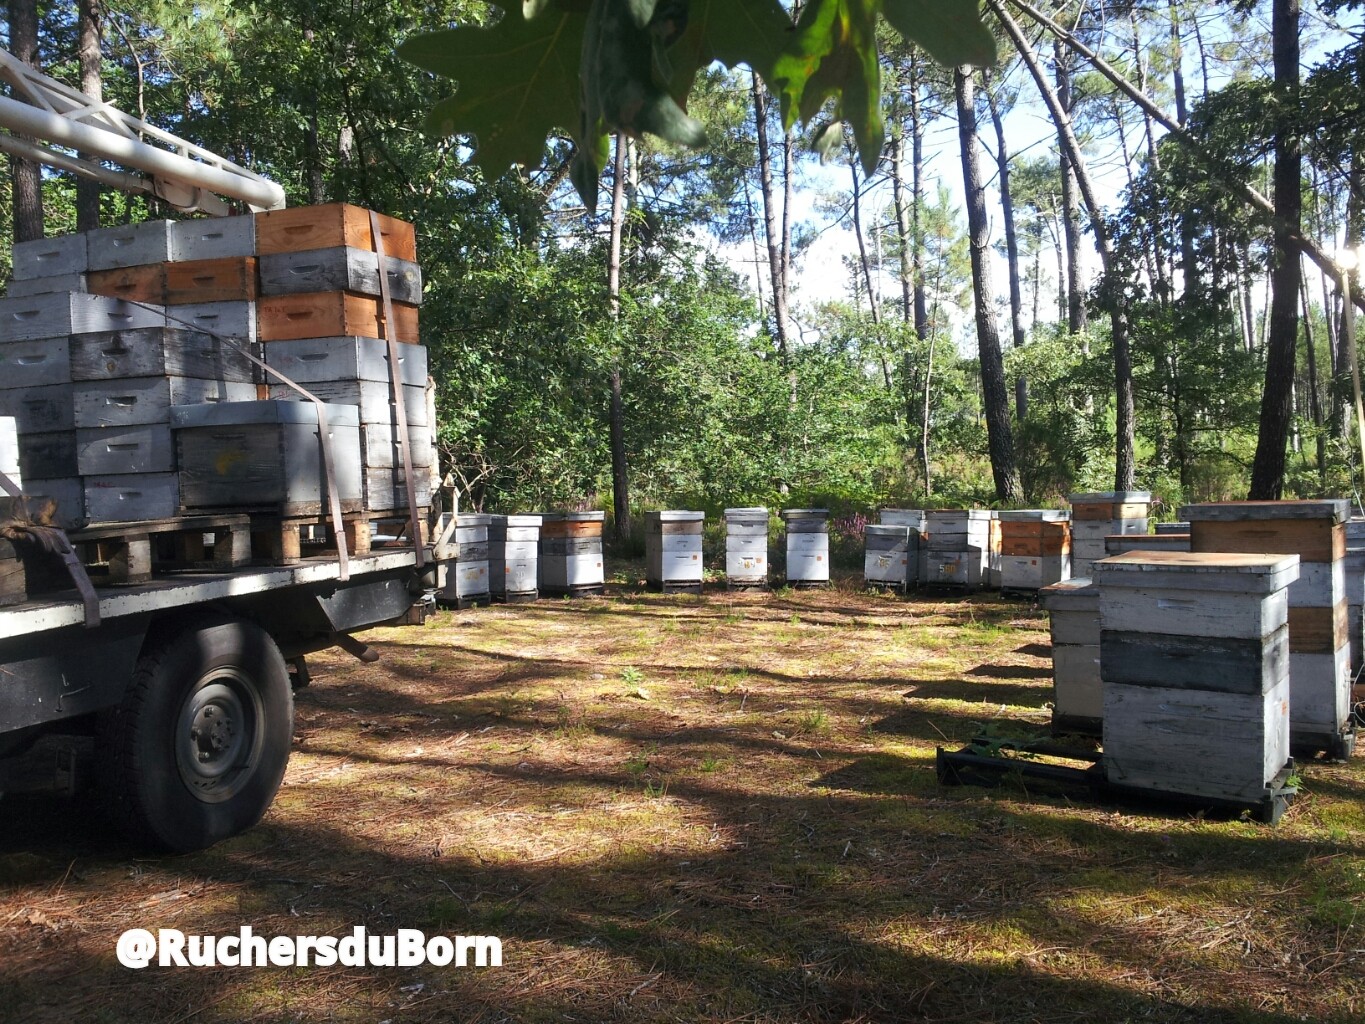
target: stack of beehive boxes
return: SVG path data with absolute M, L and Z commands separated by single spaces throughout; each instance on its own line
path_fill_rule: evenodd
M 913 579 L 918 579 L 919 533 L 906 525 L 870 524 L 865 527 L 865 581 L 868 587 L 907 591 Z
M 492 598 L 507 603 L 522 603 L 536 600 L 538 596 L 538 546 L 542 518 L 537 515 L 492 515 L 488 528 L 489 548 L 489 587 Z
M 926 514 L 926 573 L 923 582 L 933 585 L 954 585 L 974 589 L 989 585 L 990 580 L 991 531 L 995 513 L 987 510 L 928 510 Z
M 1191 523 L 1191 547 L 1193 552 L 1249 552 L 1300 556 L 1300 573 L 1289 592 L 1289 671 L 1291 682 L 1291 737 L 1295 749 L 1303 753 L 1325 751 L 1336 757 L 1348 756 L 1355 742 L 1350 720 L 1350 643 L 1348 634 L 1349 606 L 1346 590 L 1346 524 L 1350 507 L 1345 500 L 1210 503 L 1185 507 L 1179 514 Z
M 603 537 L 605 513 L 600 511 L 554 512 L 542 514 L 538 566 L 540 591 L 556 595 L 579 596 L 602 593 L 605 583 Z
M 786 581 L 789 586 L 808 588 L 828 586 L 830 580 L 830 570 L 828 524 L 829 513 L 828 509 L 786 509 L 778 513 L 786 525 Z
M 1070 516 L 1067 512 L 1051 510 L 1023 510 L 997 512 L 1000 548 L 1000 587 L 1007 590 L 1032 592 L 1069 578 L 1071 574 Z
M 1103 717 L 1103 689 L 1100 670 L 1100 638 L 1099 589 L 1089 578 L 1076 578 L 1057 582 L 1040 591 L 1041 605 L 1049 612 L 1054 682 L 1052 730 L 1055 735 L 1073 734 L 1100 736 Z
M 727 586 L 731 588 L 753 588 L 767 586 L 769 511 L 763 507 L 726 508 L 724 515 L 726 530 L 726 570 Z
M 703 535 L 704 513 L 699 510 L 647 511 L 645 527 L 646 580 L 651 588 L 670 593 L 684 592 L 701 594 L 703 584 Z
M 925 548 L 924 543 L 925 513 L 921 510 L 899 509 L 881 509 L 878 515 L 879 524 L 883 526 L 905 527 L 909 530 L 908 545 L 907 549 L 909 553 L 906 568 L 906 587 L 917 586 L 925 577 Z
M 1351 651 L 1351 671 L 1353 679 L 1358 677 L 1365 662 L 1362 654 L 1365 649 L 1365 625 L 1362 614 L 1362 607 L 1365 603 L 1365 518 L 1352 518 L 1346 525 L 1347 540 L 1346 561 L 1346 586 L 1349 609 L 1349 628 Z
M 1146 535 L 1132 534 L 1111 535 L 1105 538 L 1106 556 L 1113 556 L 1133 551 L 1159 551 L 1190 552 L 1190 537 L 1188 532 L 1184 533 L 1166 532 Z
M 399 422 L 391 400 L 390 369 L 402 381 L 405 421 L 411 446 L 417 506 L 429 506 L 431 498 L 431 471 L 434 464 L 433 424 L 426 394 L 427 365 L 417 326 L 422 287 L 413 225 L 386 216 L 377 218 L 388 267 L 387 279 L 395 318 L 389 328 L 399 343 L 399 366 L 390 368 L 387 343 L 379 338 L 384 311 L 376 248 L 368 210 L 335 204 L 264 213 L 256 217 L 256 241 L 261 283 L 258 313 L 259 333 L 266 362 L 324 401 L 360 407 L 364 506 L 369 511 L 407 509 L 408 499 L 399 446 Z M 300 397 L 287 384 L 271 383 L 270 398 L 288 400 Z
M 1072 575 L 1078 577 L 1089 577 L 1093 562 L 1106 557 L 1105 538 L 1112 535 L 1146 534 L 1150 531 L 1148 517 L 1151 501 L 1150 492 L 1130 491 L 1117 491 L 1074 494 L 1069 497 L 1072 507 Z
M 1110 785 L 1246 804 L 1262 802 L 1290 765 L 1290 587 L 1298 576 L 1298 558 L 1276 554 L 1135 552 L 1101 561 L 1095 567 L 1100 592 L 1101 662 L 1104 695 L 1103 764 Z
M 455 532 L 456 556 L 454 562 L 448 564 L 446 584 L 438 596 L 441 603 L 461 608 L 491 603 L 489 528 L 493 517 L 483 514 L 463 514 L 455 517 Z
M 31 495 L 57 500 L 61 525 L 167 519 L 183 512 L 244 506 L 245 497 L 232 472 L 205 489 L 205 466 L 252 467 L 262 447 L 254 442 L 231 445 L 258 426 L 282 436 L 281 415 L 260 399 L 307 401 L 296 390 L 271 378 L 244 353 L 263 353 L 267 362 L 326 402 L 357 407 L 361 442 L 356 455 L 343 445 L 345 460 L 357 467 L 362 489 L 346 507 L 381 513 L 408 507 L 390 391 L 388 347 L 379 338 L 383 315 L 369 211 L 334 203 L 260 215 L 177 222 L 156 221 L 19 244 L 14 251 L 14 281 L 0 305 L 0 413 L 18 418 L 21 462 Z M 402 343 L 396 372 L 403 382 L 418 506 L 429 505 L 434 455 L 432 413 L 426 391 L 426 352 L 417 342 L 417 307 L 422 294 L 412 225 L 380 217 L 394 305 L 392 330 Z M 181 471 L 193 474 L 194 501 L 183 501 Z M 190 455 L 176 446 L 197 429 Z M 260 465 L 262 483 L 282 475 Z M 171 428 L 176 415 L 185 421 L 183 433 Z M 347 412 L 332 417 L 344 429 Z

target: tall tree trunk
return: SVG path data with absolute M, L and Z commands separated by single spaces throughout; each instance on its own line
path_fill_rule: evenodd
M 908 325 L 914 322 L 914 278 L 912 262 L 912 252 L 918 245 L 911 233 L 910 217 L 904 178 L 904 151 L 902 127 L 897 116 L 893 123 L 891 131 L 890 156 L 893 199 L 899 247 L 898 269 L 901 288 L 901 320 Z
M 621 283 L 622 244 L 625 203 L 626 154 L 627 142 L 625 134 L 616 134 L 614 172 L 610 229 L 608 289 L 609 310 L 613 325 L 613 347 L 617 349 L 610 374 L 609 433 L 612 466 L 614 537 L 619 542 L 626 540 L 630 532 L 628 470 L 625 447 L 623 401 L 619 349 L 621 342 L 619 331 Z
M 997 182 L 1001 199 L 1006 249 L 1007 272 L 1010 298 L 1012 341 L 1015 348 L 1023 347 L 1025 338 L 1018 238 L 1011 189 L 1009 150 L 998 99 L 991 87 L 990 73 L 983 73 L 983 83 L 986 87 L 989 110 L 996 138 Z M 1028 380 L 1022 374 L 1015 382 L 1016 416 L 1021 423 L 1027 418 L 1028 394 Z
M 920 97 L 920 82 L 918 70 L 918 58 L 912 48 L 910 59 L 911 81 L 911 162 L 913 261 L 914 285 L 914 319 L 917 336 L 921 339 L 927 338 L 929 333 L 928 303 L 926 290 L 921 228 L 924 197 L 924 140 L 926 127 Z
M 78 57 L 81 91 L 96 101 L 102 100 L 102 75 L 100 7 L 99 0 L 78 0 Z M 100 197 L 103 189 L 98 182 L 80 176 L 76 183 L 76 226 L 78 231 L 90 231 L 100 227 Z
M 10 159 L 13 197 L 14 241 L 19 242 L 41 239 L 44 235 L 44 217 L 40 166 L 35 163 L 12 155 Z M 8 11 L 10 34 L 9 48 L 16 58 L 36 69 L 40 68 L 39 55 L 38 11 L 36 0 L 8 0 Z
M 1177 0 L 1169 0 L 1172 82 L 1178 123 L 1182 126 L 1188 125 L 1188 106 L 1183 63 L 1184 57 L 1181 19 Z M 1193 222 L 1190 217 L 1180 212 L 1180 227 L 1183 287 L 1186 294 L 1200 290 L 1201 284 Z
M 1062 218 L 1067 251 L 1067 320 L 1070 333 L 1077 334 L 1085 330 L 1087 319 L 1083 273 L 1080 256 L 1081 236 L 1078 191 L 1075 164 L 1065 145 L 1059 142 L 1059 155 L 1062 186 Z M 1069 119 L 1073 105 L 1070 56 L 1060 40 L 1054 40 L 1054 61 L 1057 99 L 1065 116 Z
M 1002 0 L 987 0 L 988 7 L 995 13 L 1016 47 L 1055 123 L 1063 150 L 1070 159 L 1078 188 L 1085 202 L 1106 279 L 1112 275 L 1113 254 L 1107 227 L 1091 180 L 1086 170 L 1084 156 L 1073 132 L 1070 119 L 1057 93 L 1052 89 L 1034 52 L 1019 26 L 1004 7 Z M 1115 467 L 1115 489 L 1121 491 L 1134 489 L 1135 481 L 1134 437 L 1134 404 L 1129 324 L 1126 307 L 1120 295 L 1114 299 L 1110 314 L 1114 372 L 1116 416 Z
M 1300 282 L 1300 254 L 1293 240 L 1301 226 L 1302 187 L 1300 142 L 1292 127 L 1284 126 L 1275 136 L 1274 204 L 1276 209 L 1269 336 L 1266 357 L 1266 375 L 1257 448 L 1248 497 L 1252 500 L 1275 500 L 1282 497 L 1298 329 L 1297 316 Z M 1272 11 L 1272 45 L 1276 91 L 1284 102 L 1296 100 L 1300 75 L 1300 0 L 1274 0 Z
M 984 186 L 978 161 L 975 92 L 971 66 L 955 68 L 954 78 L 961 156 L 968 217 L 974 300 L 983 396 L 992 471 L 998 499 L 1007 504 L 1021 500 L 1022 490 L 1015 455 L 999 333 L 993 305 L 994 293 L 990 279 L 989 254 L 989 233 Z
M 784 364 L 788 357 L 792 331 L 789 317 L 787 268 L 789 257 L 784 258 L 784 250 L 789 253 L 789 243 L 784 246 L 784 231 L 781 225 L 788 222 L 785 208 L 779 215 L 771 162 L 772 156 L 768 132 L 769 124 L 769 103 L 765 87 L 757 76 L 752 77 L 752 92 L 757 136 L 761 192 L 764 211 L 764 223 L 773 300 L 775 344 Z M 790 181 L 790 173 L 785 177 Z
M 1307 279 L 1305 275 L 1301 280 L 1301 300 L 1307 350 L 1307 365 L 1309 389 L 1310 409 L 1315 429 L 1316 443 L 1316 458 L 1321 488 L 1326 489 L 1326 443 L 1325 414 L 1322 400 L 1317 362 L 1316 342 L 1309 298 Z
M 870 316 L 874 325 L 880 325 L 880 314 L 862 222 L 861 203 L 861 187 L 856 154 L 850 165 L 852 180 L 851 207 L 855 236 L 857 242 L 864 285 L 867 291 L 867 297 Z

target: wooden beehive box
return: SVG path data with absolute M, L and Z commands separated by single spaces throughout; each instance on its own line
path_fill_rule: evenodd
M 179 514 L 178 476 L 173 472 L 161 473 L 123 474 L 88 476 L 81 478 L 85 518 L 89 524 L 146 522 L 171 518 Z
M 396 412 L 391 403 L 391 387 L 387 382 L 364 380 L 313 381 L 305 385 L 308 391 L 325 402 L 356 406 L 360 411 L 360 420 L 365 423 L 392 424 L 397 423 Z M 404 407 L 407 424 L 426 427 L 428 423 L 424 389 L 405 385 L 403 389 Z M 275 400 L 302 400 L 297 391 L 284 384 L 271 384 L 270 397 Z
M 88 256 L 87 237 L 85 233 L 72 234 L 14 243 L 12 254 L 12 270 L 15 281 L 24 281 L 84 274 L 88 268 Z
M 166 326 L 194 331 L 199 331 L 254 343 L 257 333 L 257 303 L 248 301 L 191 302 L 167 308 Z
M 172 406 L 203 405 L 207 407 L 255 400 L 257 387 L 252 383 L 174 376 L 146 377 L 85 381 L 73 386 L 74 426 L 78 428 L 114 427 L 170 422 Z
M 144 329 L 73 336 L 70 341 L 70 375 L 73 380 L 84 382 L 114 379 L 164 376 L 219 380 L 249 383 L 255 380 L 256 368 L 241 350 L 204 333 L 172 328 L 158 327 Z
M 1106 557 L 1113 556 L 1133 551 L 1162 551 L 1189 552 L 1191 548 L 1190 534 L 1168 533 L 1146 535 L 1112 535 L 1105 538 Z
M 262 297 L 257 304 L 257 325 L 260 341 L 268 342 L 339 336 L 381 337 L 380 324 L 383 313 L 382 302 L 376 298 L 347 292 L 333 291 Z M 392 330 L 397 341 L 417 345 L 420 341 L 418 311 L 416 307 L 395 303 Z
M 1289 585 L 1297 578 L 1298 559 L 1294 556 L 1235 553 L 1135 552 L 1100 561 L 1094 568 L 1100 591 L 1101 665 L 1104 692 L 1103 763 L 1108 781 L 1117 786 L 1232 801 L 1258 802 L 1289 763 Z
M 919 532 L 906 525 L 875 524 L 865 527 L 865 544 L 864 577 L 867 585 L 905 589 L 918 580 Z
M 174 223 L 165 219 L 118 226 L 86 232 L 87 269 L 94 271 L 167 263 L 172 259 L 171 232 Z
M 384 340 L 366 337 L 322 337 L 290 341 L 274 341 L 262 347 L 266 363 L 297 383 L 303 384 L 322 382 L 355 380 L 388 382 L 391 378 L 387 345 Z M 399 351 L 399 378 L 403 384 L 425 389 L 428 373 L 428 357 L 426 347 L 419 345 L 401 345 Z
M 1349 604 L 1346 591 L 1346 526 L 1350 504 L 1344 500 L 1237 502 L 1191 505 L 1180 510 L 1181 518 L 1190 522 L 1192 552 L 1236 551 L 1300 556 L 1300 575 L 1289 591 L 1289 641 L 1291 691 L 1291 732 L 1295 749 L 1301 752 L 1324 750 L 1344 755 L 1350 728 L 1350 675 Z
M 164 303 L 167 289 L 167 268 L 165 264 L 150 264 L 95 271 L 86 274 L 86 290 L 90 293 L 134 302 L 160 304 Z
M 538 589 L 553 594 L 599 592 L 605 582 L 602 537 L 605 512 L 560 512 L 543 514 L 538 563 Z
M 262 295 L 272 295 L 332 291 L 345 291 L 375 297 L 381 296 L 377 254 L 366 248 L 337 247 L 328 249 L 263 255 L 260 262 L 261 289 Z M 422 278 L 419 265 L 409 260 L 386 257 L 387 273 L 391 298 L 396 302 L 420 306 L 422 299 Z
M 168 264 L 165 268 L 164 303 L 168 305 L 180 305 L 225 302 L 255 301 L 258 292 L 256 258 L 248 257 L 223 257 Z
M 56 337 L 22 341 L 0 342 L 0 390 L 21 390 L 71 383 L 70 336 Z
M 825 509 L 785 509 L 778 514 L 786 526 L 786 579 L 789 584 L 807 585 L 828 583 L 830 578 L 828 523 L 829 511 Z
M 173 472 L 176 467 L 171 431 L 168 422 L 76 430 L 74 438 L 75 472 L 82 476 Z
M 1000 554 L 1000 587 L 1007 590 L 1032 592 L 1070 577 L 1070 526 L 1068 513 L 1054 510 L 1001 511 L 997 514 Z
M 489 583 L 491 596 L 509 601 L 523 601 L 533 599 L 538 595 L 538 554 L 541 520 L 539 515 L 495 515 L 490 517 L 489 530 Z
M 255 230 L 256 218 L 253 214 L 240 216 L 200 218 L 176 222 L 171 226 L 171 258 L 174 263 L 235 257 L 250 257 L 255 255 Z
M 1149 532 L 1150 492 L 1143 491 L 1082 492 L 1071 495 L 1072 513 L 1072 573 L 1078 577 L 1089 576 L 1094 562 L 1107 556 L 1105 538 L 1114 535 L 1144 535 Z
M 79 475 L 76 431 L 66 430 L 42 433 L 29 433 L 21 435 L 18 440 L 19 452 L 19 468 L 23 477 L 30 479 L 46 479 Z
M 256 215 L 256 251 L 259 256 L 343 247 L 349 247 L 374 251 L 369 210 L 347 204 L 334 203 L 266 212 Z M 386 255 L 409 261 L 416 261 L 415 231 L 412 224 L 381 214 L 378 219 Z
M 0 299 L 0 336 L 9 341 L 19 341 L 60 337 L 75 334 L 162 326 L 166 323 L 164 311 L 105 296 L 71 293 L 52 293 L 39 295 Z
M 19 389 L 0 389 L 0 416 L 14 417 L 20 435 L 74 430 L 73 384 L 68 383 Z
M 1099 588 L 1090 579 L 1062 580 L 1041 590 L 1039 596 L 1042 607 L 1049 612 L 1054 684 L 1052 728 L 1054 735 L 1074 734 L 1099 737 L 1102 731 L 1103 711 L 1103 687 L 1100 669 L 1100 639 Z
M 652 586 L 665 586 L 677 584 L 700 585 L 703 579 L 702 544 L 704 513 L 699 511 L 675 510 L 671 511 L 648 511 L 645 517 L 646 580 Z
M 335 488 L 344 512 L 361 511 L 362 497 L 358 410 L 353 406 L 327 405 L 326 414 L 333 447 L 334 479 L 327 480 L 319 439 L 318 413 L 312 402 L 245 401 L 233 404 L 174 406 L 171 411 L 179 468 L 181 505 L 185 512 L 234 509 L 267 511 L 287 517 L 327 514 L 331 487 Z
M 738 508 L 726 508 L 724 515 L 726 530 L 726 576 L 728 585 L 746 587 L 763 586 L 767 584 L 769 512 L 767 508 L 759 507 Z

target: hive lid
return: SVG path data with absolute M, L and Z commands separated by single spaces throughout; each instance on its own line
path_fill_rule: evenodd
M 829 516 L 829 509 L 784 509 L 779 514 L 781 518 L 785 520 L 800 519 L 827 519 Z
M 1299 501 L 1257 501 L 1206 503 L 1181 507 L 1179 511 L 1180 518 L 1192 522 L 1229 522 L 1254 520 L 1309 519 L 1327 519 L 1336 524 L 1346 522 L 1350 515 L 1350 502 L 1346 499 Z
M 580 522 L 605 522 L 605 511 L 570 512 L 562 511 L 542 513 L 542 518 L 544 522 L 557 521 Z
M 1095 561 L 1092 567 L 1093 578 L 1103 587 L 1134 587 L 1234 591 L 1244 593 L 1273 593 L 1284 588 L 1299 578 L 1299 556 L 1245 553 L 1200 553 L 1161 551 L 1137 551 Z
M 1070 495 L 1068 500 L 1073 504 L 1106 503 L 1151 503 L 1151 491 L 1112 491 L 1110 492 L 1093 492 L 1079 493 Z
M 770 511 L 764 507 L 737 507 L 724 509 L 724 518 L 744 521 L 755 520 L 767 521 Z
M 937 509 L 925 511 L 926 518 L 937 519 L 952 516 L 966 516 L 969 520 L 978 521 L 988 521 L 996 517 L 997 513 L 993 510 L 971 509 Z
M 511 527 L 539 527 L 542 523 L 542 516 L 538 514 L 514 514 L 506 515 L 499 514 L 490 516 L 490 525 L 496 524 Z
M 703 521 L 705 516 L 704 511 L 676 510 L 656 510 L 646 512 L 646 519 L 651 521 L 668 522 L 688 522 Z
M 1071 517 L 1070 512 L 1065 510 L 1036 509 L 1032 510 L 1019 510 L 1001 511 L 997 514 L 1000 521 L 1005 522 L 1069 522 Z
M 895 536 L 907 539 L 911 531 L 911 526 L 907 524 L 883 524 L 870 524 L 865 527 L 866 534 L 882 536 Z
M 214 403 L 172 406 L 170 410 L 170 422 L 173 429 L 261 424 L 317 424 L 317 411 L 312 401 L 262 400 L 258 401 Z M 359 406 L 327 403 L 324 408 L 329 426 L 359 426 Z
M 1043 608 L 1048 611 L 1098 610 L 1099 587 L 1092 579 L 1085 577 L 1076 577 L 1039 589 L 1039 598 Z
M 1155 524 L 1155 535 L 1188 535 L 1190 531 L 1190 523 L 1186 521 L 1182 522 L 1177 522 L 1168 523 L 1159 523 Z
M 457 528 L 464 528 L 485 527 L 491 524 L 494 517 L 488 514 L 472 513 L 460 514 L 456 517 L 456 524 Z

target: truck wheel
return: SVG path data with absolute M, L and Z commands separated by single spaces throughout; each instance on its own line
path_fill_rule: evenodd
M 135 842 L 182 853 L 202 849 L 255 825 L 269 808 L 282 780 L 292 743 L 293 703 L 288 670 L 274 641 L 260 627 L 242 620 L 200 619 L 154 639 L 142 655 L 121 705 L 106 716 L 101 734 L 108 797 L 125 830 Z

